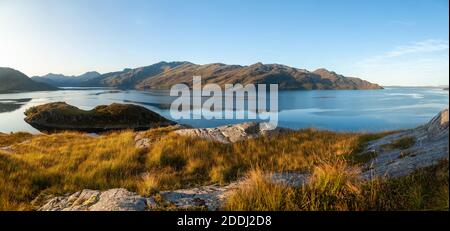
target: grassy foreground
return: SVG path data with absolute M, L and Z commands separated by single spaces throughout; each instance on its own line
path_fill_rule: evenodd
M 0 147 L 11 146 L 6 150 L 0 150 L 0 210 L 34 210 L 31 201 L 39 195 L 72 193 L 84 189 L 106 189 L 122 187 L 146 196 L 157 194 L 159 190 L 164 190 L 216 183 L 224 184 L 245 176 L 250 177 L 250 183 L 234 193 L 223 209 L 238 210 L 409 210 L 448 209 L 448 162 L 401 179 L 386 181 L 360 182 L 355 179 L 362 161 L 353 155 L 361 151 L 367 141 L 385 135 L 374 134 L 338 133 L 309 129 L 285 133 L 272 138 L 264 137 L 227 145 L 199 139 L 179 136 L 172 132 L 174 127 L 147 130 L 144 136 L 151 140 L 150 148 L 144 150 L 135 148 L 135 133 L 131 131 L 116 132 L 96 137 L 91 137 L 82 133 L 66 132 L 49 135 L 31 135 L 24 133 L 0 135 Z M 266 182 L 262 176 L 267 172 L 281 172 L 283 171 L 310 172 L 312 177 L 309 183 L 304 188 L 295 189 Z
M 261 172 L 257 170 L 249 173 L 249 184 L 239 189 L 228 199 L 224 209 L 228 210 L 259 211 L 350 211 L 361 211 L 372 210 L 377 211 L 400 210 L 449 210 L 449 176 L 449 161 L 442 161 L 439 165 L 419 170 L 408 176 L 398 179 L 383 180 L 379 179 L 369 182 L 359 182 L 356 176 L 357 169 L 348 170 L 343 162 L 334 166 L 326 164 L 317 166 L 314 170 L 308 184 L 301 188 L 296 188 L 270 183 L 263 176 Z

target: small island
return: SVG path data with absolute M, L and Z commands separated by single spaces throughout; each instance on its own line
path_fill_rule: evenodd
M 69 105 L 64 102 L 56 102 L 29 108 L 25 113 L 26 116 L 25 121 L 35 128 L 43 132 L 51 132 L 68 130 L 73 131 L 91 132 L 96 133 L 114 130 L 122 130 L 131 129 L 136 131 L 165 126 L 174 125 L 175 122 L 168 120 L 156 113 L 141 106 L 130 104 L 119 104 L 115 103 L 110 105 L 100 105 L 89 111 L 82 110 L 74 106 Z

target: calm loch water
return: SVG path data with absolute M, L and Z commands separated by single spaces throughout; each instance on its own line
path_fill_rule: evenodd
M 411 128 L 429 121 L 436 113 L 449 105 L 449 92 L 438 88 L 424 88 L 388 87 L 383 90 L 363 90 L 291 91 L 285 91 L 279 92 L 279 126 L 293 128 L 315 127 L 321 129 L 340 131 L 376 131 Z M 52 92 L 38 92 L 7 94 L 0 94 L 0 132 L 6 133 L 20 131 L 39 132 L 24 122 L 24 111 L 29 107 L 51 102 L 64 101 L 70 104 L 86 110 L 102 104 L 121 103 L 132 103 L 144 106 L 162 115 L 168 119 L 172 119 L 167 108 L 174 98 L 167 96 L 167 91 L 121 91 L 109 89 L 77 89 L 73 88 Z M 227 124 L 245 122 L 242 120 L 182 120 L 178 122 L 196 127 L 212 127 Z

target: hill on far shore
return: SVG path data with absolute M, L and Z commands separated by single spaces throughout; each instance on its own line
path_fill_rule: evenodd
M 10 68 L 0 67 L 0 93 L 12 93 L 16 92 L 39 91 L 47 91 L 56 90 L 59 88 L 43 83 L 35 82 L 27 76 L 21 72 Z

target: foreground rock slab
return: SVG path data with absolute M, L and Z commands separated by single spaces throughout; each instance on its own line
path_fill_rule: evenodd
M 377 140 L 370 142 L 364 154 L 372 153 L 376 156 L 365 166 L 366 168 L 363 174 L 363 178 L 370 179 L 376 177 L 400 177 L 408 175 L 418 169 L 434 165 L 440 161 L 449 158 L 449 113 L 447 108 L 442 111 L 426 124 L 419 127 L 392 134 Z M 409 139 L 413 140 L 413 144 L 405 149 L 395 148 L 385 148 L 390 144 L 401 139 Z
M 119 188 L 117 189 L 112 189 L 105 191 L 92 190 L 86 189 L 67 196 L 56 197 L 52 198 L 37 210 L 39 211 L 145 211 L 155 206 L 155 201 L 151 198 L 144 198 L 135 193 L 127 191 L 126 189 Z

